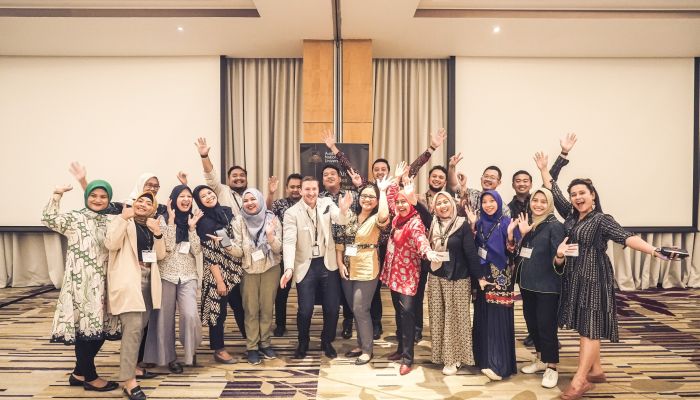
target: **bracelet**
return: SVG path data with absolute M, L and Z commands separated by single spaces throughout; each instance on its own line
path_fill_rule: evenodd
M 162 233 L 159 235 L 154 235 L 154 238 L 157 239 L 161 239 L 163 238 L 163 234 Z
M 430 146 L 428 147 L 434 151 L 438 150 L 436 149 L 438 148 L 431 146 L 433 145 L 428 145 Z
M 200 153 L 200 157 L 203 159 L 208 158 L 208 154 L 206 155 L 201 155 Z
M 560 154 L 564 156 L 568 156 L 569 153 L 567 152 L 561 151 Z
M 565 256 L 561 256 L 561 257 L 557 254 L 555 254 L 555 258 L 558 259 L 565 259 Z

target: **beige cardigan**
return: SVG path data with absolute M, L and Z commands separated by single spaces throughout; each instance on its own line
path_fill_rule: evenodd
M 250 234 L 242 216 L 239 214 L 231 224 L 234 236 L 229 251 L 233 257 L 241 258 L 243 270 L 249 274 L 259 274 L 265 272 L 274 266 L 279 265 L 281 260 L 282 240 L 282 231 L 281 224 L 276 216 L 273 217 L 276 225 L 274 241 L 269 243 L 271 248 L 270 256 L 254 262 L 252 259 L 252 254 L 255 250 L 252 243 Z M 267 235 L 264 231 L 262 234 Z
M 125 220 L 120 216 L 116 216 L 108 225 L 104 245 L 109 251 L 109 258 L 107 271 L 108 310 L 113 316 L 129 312 L 145 312 L 146 308 L 141 289 L 141 271 L 137 254 L 137 236 L 135 223 L 133 219 Z M 159 270 L 157 263 L 151 263 L 151 292 L 153 309 L 160 309 L 161 301 L 161 282 Z M 154 249 L 158 260 L 164 259 L 166 253 L 164 239 L 154 239 Z

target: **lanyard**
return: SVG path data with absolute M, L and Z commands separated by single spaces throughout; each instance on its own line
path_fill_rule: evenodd
M 486 244 L 496 228 L 499 226 L 502 220 L 503 216 L 501 216 L 496 224 L 493 225 L 490 230 L 488 234 L 488 236 L 484 236 L 482 226 L 480 226 L 478 234 L 481 236 L 482 240 L 483 243 Z
M 261 227 L 253 239 L 256 248 L 258 247 L 258 243 L 260 239 L 261 234 L 262 234 L 266 227 L 267 215 L 265 215 L 262 226 Z
M 241 208 L 241 204 L 239 202 L 236 197 L 237 192 L 236 192 L 233 190 L 231 190 L 233 199 L 236 204 L 237 208 L 237 209 L 240 213 Z
M 154 239 L 149 229 L 139 224 L 134 224 L 137 226 L 136 227 L 145 238 L 146 242 L 143 244 L 146 246 L 146 250 L 152 250 L 153 248 Z M 138 242 L 138 234 L 137 236 L 137 244 Z
M 315 236 L 314 237 L 314 245 L 318 245 L 318 226 L 319 222 L 318 217 L 318 203 L 314 209 L 315 213 L 315 222 L 311 217 L 308 211 L 308 209 L 306 210 L 306 214 L 309 219 L 314 227 Z

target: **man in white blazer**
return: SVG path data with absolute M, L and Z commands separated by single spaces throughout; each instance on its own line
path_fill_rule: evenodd
M 309 334 L 317 290 L 323 295 L 323 327 L 321 338 L 321 347 L 327 357 L 334 358 L 338 356 L 332 344 L 335 338 L 341 292 L 339 275 L 335 254 L 335 245 L 331 228 L 332 223 L 343 225 L 347 223 L 348 211 L 354 198 L 348 193 L 342 198 L 337 207 L 331 198 L 319 198 L 319 181 L 313 177 L 305 177 L 302 181 L 302 199 L 285 212 L 283 223 L 283 256 L 285 271 L 280 280 L 280 287 L 285 288 L 293 276 L 296 283 L 298 299 L 298 309 L 297 322 L 299 343 L 294 355 L 296 359 L 305 358 L 310 338 Z

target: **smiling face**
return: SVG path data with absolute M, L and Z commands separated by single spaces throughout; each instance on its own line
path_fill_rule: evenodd
M 228 184 L 230 188 L 237 191 L 241 191 L 247 189 L 247 176 L 245 171 L 239 168 L 234 168 L 230 173 L 228 177 Z
M 377 205 L 378 201 L 377 196 L 375 190 L 371 186 L 363 189 L 360 195 L 360 205 L 363 211 L 372 212 Z
M 318 182 L 314 180 L 310 180 L 308 181 L 303 181 L 301 187 L 302 199 L 307 205 L 311 207 L 315 207 L 318 196 L 319 190 Z
M 96 212 L 101 211 L 107 208 L 109 204 L 109 200 L 108 193 L 102 188 L 96 188 L 88 194 L 87 203 L 87 207 L 91 210 Z
M 549 205 L 546 197 L 542 192 L 537 192 L 532 197 L 530 201 L 530 207 L 533 216 L 541 216 L 545 215 Z
M 179 210 L 186 213 L 190 211 L 192 204 L 192 193 L 188 190 L 182 190 L 178 196 L 176 200 L 176 205 Z
M 439 194 L 436 198 L 435 202 L 435 206 L 434 210 L 437 216 L 442 219 L 447 219 L 452 217 L 453 207 L 452 202 L 443 194 Z
M 207 188 L 200 190 L 199 194 L 200 202 L 201 200 L 203 206 L 210 208 L 215 207 L 218 201 L 218 199 L 216 195 L 211 189 Z
M 498 208 L 498 204 L 495 198 L 489 194 L 486 194 L 482 196 L 482 201 L 481 201 L 483 212 L 490 216 L 494 215 L 497 212 Z
M 157 178 L 155 177 L 151 177 L 144 183 L 144 187 L 141 189 L 145 192 L 149 192 L 154 194 L 155 195 L 157 194 L 160 188 L 159 182 Z
M 488 169 L 484 171 L 484 172 L 481 178 L 481 185 L 483 190 L 495 190 L 501 183 L 498 171 L 492 169 Z
M 286 188 L 287 197 L 288 197 L 296 201 L 301 198 L 301 179 L 293 178 L 288 181 Z
M 153 202 L 150 198 L 143 196 L 135 200 L 133 204 L 134 214 L 139 217 L 151 217 L 154 211 Z
M 243 208 L 246 213 L 250 215 L 256 215 L 260 209 L 258 201 L 255 195 L 251 193 L 246 193 L 243 198 Z
M 594 201 L 595 197 L 595 193 L 592 193 L 586 185 L 582 184 L 578 184 L 571 187 L 569 192 L 570 198 L 571 203 L 576 210 L 581 214 L 585 214 L 593 210 Z
M 431 190 L 435 192 L 442 190 L 445 185 L 446 180 L 447 176 L 442 170 L 438 169 L 434 169 L 430 174 L 429 179 L 429 185 Z
M 532 187 L 532 182 L 530 178 L 527 174 L 519 174 L 514 177 L 512 185 L 513 188 L 518 195 L 525 195 L 529 193 Z
M 323 171 L 323 185 L 326 191 L 333 192 L 340 188 L 340 178 L 337 171 L 332 168 L 325 168 Z
M 372 170 L 373 176 L 375 180 L 378 180 L 383 178 L 388 175 L 389 171 L 389 167 L 385 162 L 379 161 L 373 165 Z
M 405 197 L 398 197 L 395 202 L 395 206 L 397 214 L 403 217 L 405 217 L 410 211 L 410 205 L 408 201 Z

